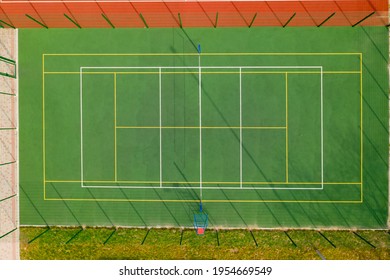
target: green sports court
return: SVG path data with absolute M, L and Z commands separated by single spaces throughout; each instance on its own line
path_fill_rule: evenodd
M 386 228 L 388 217 L 388 78 L 387 74 L 388 32 L 385 27 L 358 27 L 247 28 L 75 29 L 19 29 L 20 216 L 21 225 L 108 226 L 141 227 L 192 227 L 201 203 L 211 228 Z

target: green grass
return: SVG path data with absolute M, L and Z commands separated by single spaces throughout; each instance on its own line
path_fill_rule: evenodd
M 315 260 L 320 259 L 316 249 L 328 260 L 390 260 L 390 235 L 388 231 L 377 231 L 367 230 L 356 232 L 375 247 L 369 245 L 350 231 L 320 231 L 330 241 L 328 241 L 316 231 L 306 230 L 290 230 L 286 232 L 281 230 L 221 230 L 217 231 L 208 230 L 204 236 L 197 236 L 193 230 L 167 229 L 140 229 L 86 228 L 82 231 L 78 228 L 62 228 L 54 227 L 49 230 L 45 228 L 23 227 L 21 231 L 21 259 L 66 259 L 81 260 L 88 259 L 93 260 L 104 259 L 164 260 L 199 259 L 219 260 L 238 259 L 246 260 L 257 259 L 280 260 L 292 260 L 296 259 Z

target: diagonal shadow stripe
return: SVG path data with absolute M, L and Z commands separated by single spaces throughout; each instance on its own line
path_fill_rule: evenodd
M 382 53 L 377 44 L 372 38 L 369 33 L 364 26 L 361 26 L 361 28 L 369 39 L 372 44 L 377 51 L 385 62 L 387 65 L 388 59 L 388 57 L 387 57 Z M 389 55 L 387 54 L 386 54 L 387 56 Z
M 246 228 L 249 228 L 247 223 L 240 212 L 239 212 L 235 206 L 230 200 L 226 193 L 223 189 L 219 190 L 221 191 L 229 203 L 229 204 L 240 219 L 245 225 Z
M 376 84 L 379 88 L 381 91 L 383 95 L 386 99 L 388 102 L 388 94 L 386 90 L 382 88 L 382 86 L 381 85 L 373 74 L 364 62 L 362 63 L 364 67 L 367 72 L 371 77 Z
M 71 214 L 76 221 L 79 226 L 83 226 L 82 225 L 76 216 L 74 212 L 73 212 L 68 204 L 63 198 L 58 190 L 54 185 L 53 183 L 49 183 L 49 184 L 54 190 L 60 198 L 62 202 L 63 202 L 65 206 Z
M 168 206 L 166 202 L 163 200 L 161 196 L 155 188 L 153 188 L 154 191 L 161 201 L 161 202 L 167 210 L 170 215 L 173 219 L 179 228 L 181 226 L 179 221 L 177 219 L 174 214 Z
M 129 197 L 128 197 L 123 189 L 124 188 L 119 188 L 119 189 L 125 198 L 128 202 L 131 207 L 134 211 L 145 227 L 147 226 L 147 224 L 140 213 L 139 213 L 137 209 L 134 205 L 133 202 L 130 201 Z
M 363 95 L 363 100 L 364 102 L 378 121 L 381 126 L 386 132 L 387 134 L 388 132 L 388 127 L 384 125 L 382 121 L 379 117 L 375 111 L 368 102 L 364 96 Z
M 23 193 L 26 197 L 30 203 L 32 205 L 34 209 L 43 221 L 46 226 L 49 227 L 49 225 L 43 215 L 39 210 L 35 204 L 27 193 L 22 185 L 20 183 L 19 187 L 21 191 L 22 190 Z
M 107 213 L 99 202 L 94 195 L 90 189 L 91 188 L 86 188 L 89 193 L 94 200 L 98 206 L 99 208 L 102 212 L 113 228 L 114 227 L 116 226 L 114 224 Z
M 374 144 L 364 131 L 363 130 L 363 134 L 365 138 L 365 140 L 366 138 L 378 156 L 387 168 L 388 166 L 387 158 L 386 157 L 386 161 L 379 152 L 377 148 L 376 148 Z

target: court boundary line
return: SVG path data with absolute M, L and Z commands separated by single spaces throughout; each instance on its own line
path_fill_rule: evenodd
M 231 52 L 215 53 L 209 52 L 211 53 L 202 53 L 202 56 L 329 56 L 356 55 L 360 55 L 362 52 L 274 52 L 276 53 L 268 52 Z M 46 53 L 43 55 L 50 56 L 198 56 L 198 53 L 195 53 L 190 53 L 102 53 Z
M 299 184 L 310 185 L 321 185 L 323 182 L 310 182 L 306 181 L 300 182 L 295 181 L 295 182 L 276 181 L 272 182 L 258 181 L 255 182 L 247 181 L 242 184 L 251 185 L 262 185 L 266 184 L 273 185 L 295 185 Z M 159 181 L 143 181 L 137 180 L 139 181 L 120 180 L 116 181 L 110 180 L 86 180 L 82 182 L 87 183 L 123 183 L 146 184 L 159 184 Z M 324 182 L 323 185 L 360 185 L 362 182 Z M 206 181 L 208 182 L 203 181 L 204 184 L 210 184 L 208 185 L 217 184 L 235 184 L 239 185 L 241 183 L 238 181 L 227 181 L 223 182 L 213 181 Z M 77 180 L 46 180 L 46 182 L 51 183 L 79 183 L 81 182 L 78 178 Z M 172 184 L 176 183 L 181 184 L 199 184 L 199 181 L 164 181 L 163 184 Z M 177 188 L 179 187 L 174 187 Z
M 315 203 L 332 204 L 336 203 L 343 204 L 358 204 L 363 203 L 359 200 L 339 200 L 341 201 L 333 200 L 202 200 L 203 202 L 212 203 Z M 158 200 L 148 199 L 112 199 L 94 198 L 90 199 L 86 198 L 48 198 L 44 200 L 51 201 L 73 201 L 96 202 L 141 202 L 164 203 L 197 203 L 201 200 L 179 200 L 169 199 L 171 200 L 165 199 Z
M 347 52 L 343 53 L 225 53 L 205 54 L 208 55 L 240 55 L 244 56 L 251 55 L 284 55 L 289 56 L 293 55 L 302 56 L 322 56 L 359 55 L 360 61 L 360 71 L 323 71 L 323 74 L 360 74 L 360 84 L 361 100 L 360 121 L 361 125 L 360 129 L 361 141 L 361 158 L 360 156 L 361 166 L 361 179 L 359 183 L 351 182 L 340 183 L 343 184 L 360 184 L 361 192 L 361 197 L 360 201 L 335 201 L 331 200 L 325 201 L 301 201 L 304 203 L 363 203 L 363 124 L 363 70 L 362 65 L 363 57 L 362 53 L 352 53 Z M 101 54 L 42 54 L 42 80 L 43 84 L 42 91 L 42 102 L 43 112 L 42 116 L 43 134 L 43 166 L 44 200 L 76 200 L 74 199 L 54 199 L 46 198 L 46 182 L 51 181 L 46 179 L 46 175 L 45 132 L 45 91 L 45 74 L 49 74 L 49 72 L 45 72 L 45 55 L 50 56 L 62 56 L 66 55 L 75 56 L 85 56 L 92 55 L 101 56 Z M 173 55 L 195 55 L 193 54 L 149 54 L 150 56 Z M 259 200 L 258 202 L 301 202 L 299 201 L 280 201 L 282 200 L 273 201 Z M 93 199 L 93 201 L 119 201 L 116 199 Z M 321 182 L 321 184 L 330 185 L 339 183 L 333 182 Z M 131 56 L 138 55 L 142 56 L 148 54 L 126 54 Z M 165 200 L 143 200 L 146 201 L 160 202 Z M 104 55 L 124 55 L 122 54 L 103 54 Z M 124 200 L 127 201 L 142 201 L 140 200 Z M 247 201 L 251 203 L 256 201 Z M 300 185 L 305 183 L 299 182 Z M 86 200 L 84 199 L 75 199 L 78 200 Z M 228 201 L 220 201 L 224 203 Z M 73 74 L 80 74 L 78 73 L 70 73 Z M 295 74 L 292 72 L 288 74 Z M 182 200 L 177 202 L 183 202 Z
M 159 91 L 161 91 L 161 79 L 162 69 L 198 69 L 199 79 L 198 86 L 199 84 L 199 129 L 200 133 L 199 138 L 200 161 L 199 172 L 200 179 L 199 184 L 200 196 L 202 196 L 203 181 L 202 176 L 202 120 L 201 116 L 202 112 L 201 105 L 201 80 L 202 68 L 209 69 L 239 69 L 238 73 L 242 73 L 242 69 L 320 69 L 320 93 L 321 107 L 322 105 L 322 93 L 323 95 L 322 86 L 322 76 L 323 66 L 306 65 L 302 66 L 278 66 L 280 65 L 272 66 L 269 65 L 265 66 L 205 66 L 201 67 L 200 64 L 197 66 L 117 66 L 80 66 L 80 75 L 83 75 L 83 69 L 158 69 L 159 77 Z M 324 186 L 321 182 L 321 188 L 309 188 L 305 187 L 287 188 L 283 187 L 274 189 L 281 190 L 309 190 L 316 189 L 323 190 Z M 138 189 L 143 188 L 147 189 L 152 187 L 149 186 L 113 186 L 110 188 L 115 189 L 133 188 Z M 169 188 L 167 187 L 162 187 L 162 170 L 161 161 L 162 157 L 161 134 L 160 135 L 160 188 Z M 323 183 L 323 152 L 321 149 L 320 167 L 321 165 L 321 180 Z M 323 140 L 322 133 L 323 128 L 322 121 L 322 111 L 320 108 L 321 118 L 320 132 L 321 138 L 321 148 Z M 81 188 L 100 188 L 103 186 L 84 186 L 82 178 Z M 83 158 L 83 142 L 81 142 L 81 158 Z M 80 87 L 80 95 L 82 95 L 82 81 Z M 83 122 L 82 111 L 80 112 L 81 118 L 81 123 Z M 240 138 L 240 150 L 242 150 L 241 136 Z M 161 124 L 161 107 L 160 110 L 160 126 Z M 243 190 L 251 189 L 246 187 L 242 187 Z M 81 134 L 83 134 L 83 128 L 81 124 Z M 240 170 L 242 167 L 242 162 L 240 162 Z M 267 188 L 256 188 L 259 189 L 269 189 Z M 288 164 L 287 159 L 286 161 L 286 167 Z M 79 101 L 82 102 L 82 97 Z M 210 187 L 204 187 L 208 189 Z M 82 103 L 79 105 L 82 106 Z M 159 93 L 160 97 L 161 93 Z M 286 153 L 288 153 L 287 149 Z M 82 168 L 81 172 L 83 172 Z
M 158 75 L 158 72 L 83 72 L 83 75 L 100 75 L 98 74 L 104 75 L 108 75 L 112 74 L 123 75 L 141 74 L 148 75 Z M 78 75 L 81 73 L 77 71 L 49 71 L 43 73 L 46 75 L 69 75 L 73 74 Z M 360 71 L 349 71 L 323 71 L 322 74 L 360 74 Z M 251 71 L 243 72 L 243 74 L 282 74 L 286 73 L 286 71 L 280 72 L 276 71 L 270 72 L 265 71 L 259 72 Z M 166 75 L 170 75 L 191 74 L 199 74 L 195 71 L 188 71 L 186 72 L 165 72 L 161 74 Z M 321 74 L 321 72 L 311 71 L 295 71 L 291 72 L 287 71 L 287 74 Z M 226 72 L 216 71 L 211 72 L 203 71 L 202 74 L 239 74 L 239 72 L 227 71 Z

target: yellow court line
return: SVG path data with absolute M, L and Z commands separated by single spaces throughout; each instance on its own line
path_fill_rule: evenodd
M 160 181 L 130 181 L 118 180 L 114 181 L 110 180 L 83 180 L 85 181 L 77 180 L 46 180 L 46 182 L 55 183 L 102 183 L 102 184 L 107 183 L 117 183 L 140 184 L 160 184 Z M 322 185 L 322 182 L 242 182 L 243 184 L 250 185 Z M 323 185 L 361 185 L 361 182 L 324 182 Z M 161 184 L 200 184 L 199 181 L 165 181 Z M 204 184 L 211 184 L 209 185 L 216 184 L 240 184 L 240 181 L 234 182 L 230 181 L 224 182 L 218 182 L 214 181 L 210 182 L 201 182 Z
M 142 71 L 129 71 L 123 72 L 113 71 L 105 72 L 82 72 L 83 75 L 110 75 L 114 74 L 123 75 L 136 75 L 140 74 L 145 75 L 158 75 L 159 72 L 152 71 L 154 72 Z M 50 71 L 48 72 L 44 72 L 44 74 L 53 75 L 70 75 L 72 74 L 80 76 L 81 72 L 73 71 L 63 71 L 65 72 L 57 71 Z M 249 71 L 247 72 L 243 71 L 242 74 L 285 74 L 287 71 Z M 360 74 L 360 71 L 323 71 L 322 74 Z M 202 71 L 202 74 L 239 74 L 239 72 L 233 71 Z M 290 71 L 289 74 L 321 74 L 321 72 L 317 71 Z M 160 74 L 199 74 L 199 72 L 191 71 L 186 72 L 181 70 L 180 72 L 163 72 Z
M 45 75 L 43 74 L 42 77 L 42 142 L 43 170 L 43 182 L 44 188 L 43 192 L 44 200 L 46 197 L 46 162 L 45 157 L 46 159 L 45 132 L 45 95 L 44 91 L 45 83 Z M 44 55 L 42 55 L 42 74 L 43 72 L 44 73 L 45 63 Z
M 229 126 L 223 127 L 215 127 L 201 126 L 203 127 L 195 126 L 164 126 L 160 129 L 201 129 L 199 128 L 206 129 L 255 129 L 286 129 L 286 127 L 284 126 L 249 126 L 241 127 L 237 126 L 227 127 Z M 161 128 L 158 126 L 116 126 L 117 129 L 159 129 Z
M 360 177 L 360 181 L 363 182 L 363 79 L 362 75 L 363 67 L 363 61 L 362 63 L 363 57 L 361 52 L 360 57 L 360 96 L 361 94 L 360 103 L 360 134 L 361 138 L 360 149 L 360 173 L 361 171 Z M 361 192 L 360 190 L 361 196 L 361 200 L 363 203 L 363 184 L 361 184 Z
M 202 51 L 202 56 L 262 56 L 329 56 L 352 55 L 358 55 L 362 53 L 350 53 L 348 52 L 342 53 L 337 52 L 333 53 L 328 53 L 324 52 L 320 53 L 307 52 L 297 53 L 291 53 L 287 52 L 283 53 L 259 53 L 255 52 L 245 53 L 203 53 Z M 47 56 L 194 56 L 198 57 L 200 55 L 197 53 L 124 53 L 120 54 L 116 53 L 85 53 L 84 54 L 80 53 L 54 53 L 50 54 L 48 53 L 42 55 Z
M 228 55 L 232 56 L 237 55 L 247 56 L 252 55 L 278 55 L 282 56 L 287 55 L 304 55 L 313 56 L 328 55 L 333 56 L 342 55 L 360 55 L 360 71 L 324 71 L 323 74 L 360 74 L 361 102 L 361 177 L 361 182 L 363 182 L 363 103 L 362 68 L 362 53 L 221 53 L 215 54 L 209 53 L 211 54 L 202 54 L 204 55 L 217 56 Z M 72 55 L 81 56 L 87 56 L 91 55 L 102 56 L 102 54 L 42 54 L 42 69 L 43 73 L 42 77 L 43 85 L 42 94 L 43 98 L 42 102 L 43 110 L 43 115 L 42 120 L 43 124 L 43 162 L 44 200 L 65 200 L 63 199 L 46 199 L 46 182 L 60 182 L 58 181 L 52 181 L 46 180 L 46 172 L 45 168 L 46 164 L 45 157 L 45 110 L 44 94 L 45 74 L 80 74 L 80 72 L 45 72 L 44 68 L 45 55 L 50 56 L 74 56 Z M 290 185 L 295 184 L 313 184 L 336 185 L 360 185 L 361 191 L 361 203 L 363 200 L 363 184 L 354 182 L 332 182 L 328 183 L 314 182 L 289 182 Z M 185 55 L 198 56 L 198 54 L 126 54 L 129 56 L 160 56 L 164 55 L 166 56 Z M 291 74 L 319 74 L 322 72 L 304 72 L 287 72 Z M 242 182 L 245 184 L 263 184 L 262 182 Z M 105 72 L 111 74 L 126 74 L 126 72 Z M 243 72 L 245 73 L 252 74 L 268 73 L 266 72 Z M 104 55 L 120 56 L 124 54 L 106 54 Z M 345 203 L 355 203 L 359 201 L 345 201 Z M 99 74 L 99 72 L 88 72 L 88 74 Z M 156 201 L 154 200 L 135 200 L 138 201 Z M 230 182 L 218 182 L 218 184 L 222 183 L 227 184 Z M 311 203 L 316 201 L 300 201 L 303 202 L 307 202 Z M 170 72 L 173 74 L 178 74 L 178 72 Z M 214 74 L 218 74 L 218 72 L 209 72 Z M 222 72 L 225 73 L 230 74 L 233 72 Z M 273 73 L 277 74 L 277 72 L 267 72 L 273 74 Z M 286 129 L 286 127 L 280 127 L 280 129 Z M 273 182 L 270 183 L 264 182 L 266 184 L 273 184 Z M 256 202 L 267 202 L 262 200 Z M 270 202 L 280 202 L 278 201 L 267 201 Z M 241 182 L 231 182 L 236 184 Z M 178 202 L 183 202 L 183 200 L 178 200 Z M 133 200 L 124 200 L 127 201 L 135 201 Z M 293 202 L 301 202 L 299 201 L 290 201 Z M 327 202 L 334 203 L 331 201 L 325 201 Z M 146 72 L 138 72 L 143 74 Z M 184 72 L 184 73 L 192 74 L 188 72 Z M 186 184 L 190 182 L 182 182 Z M 219 201 L 223 203 L 227 201 Z M 170 182 L 163 182 L 167 184 Z M 85 75 L 87 72 L 83 72 Z M 208 182 L 202 182 L 206 184 Z M 93 201 L 97 201 L 95 198 Z M 100 201 L 106 201 L 105 199 Z
M 117 180 L 117 128 L 116 130 L 117 122 L 117 82 L 117 78 L 115 73 L 114 75 L 114 177 L 116 182 Z
M 286 117 L 285 115 L 286 121 L 285 119 L 286 125 L 286 144 L 285 142 L 286 148 L 286 182 L 290 181 L 289 180 L 288 174 L 289 176 L 288 164 L 288 153 L 289 155 L 288 146 L 288 73 L 285 73 L 285 84 L 286 106 L 285 110 Z
M 350 204 L 363 203 L 360 201 L 351 201 L 341 200 L 343 201 L 331 200 L 327 201 L 323 200 L 268 200 L 202 200 L 202 202 L 215 203 L 331 203 Z M 51 201 L 79 201 L 102 202 L 171 202 L 180 203 L 195 202 L 199 202 L 199 200 L 172 200 L 162 199 L 158 200 L 148 199 L 95 199 L 61 198 L 48 198 L 44 200 Z

